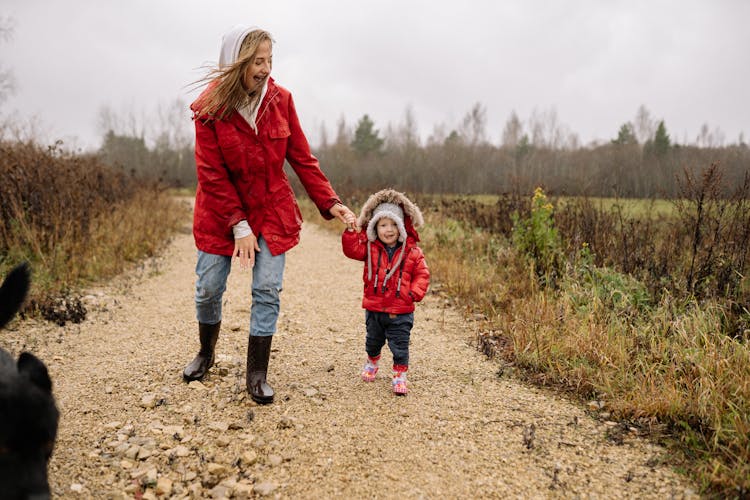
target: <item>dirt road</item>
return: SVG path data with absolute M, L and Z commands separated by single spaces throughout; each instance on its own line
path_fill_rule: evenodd
M 15 353 L 29 348 L 48 363 L 61 413 L 59 438 L 49 471 L 56 498 L 242 498 L 260 496 L 287 498 L 680 498 L 694 496 L 695 486 L 662 464 L 665 451 L 625 431 L 612 440 L 614 425 L 592 419 L 582 408 L 550 393 L 497 375 L 497 364 L 486 359 L 472 345 L 474 329 L 434 294 L 418 306 L 412 339 L 409 396 L 396 398 L 390 391 L 389 370 L 382 370 L 374 384 L 364 384 L 358 377 L 364 354 L 363 312 L 360 308 L 361 264 L 343 257 L 338 237 L 307 222 L 300 245 L 288 253 L 280 320 L 268 373 L 278 402 L 261 407 L 246 398 L 243 385 L 249 314 L 250 274 L 234 267 L 226 295 L 223 328 L 218 344 L 218 362 L 204 383 L 184 384 L 180 371 L 198 349 L 193 300 L 195 250 L 188 228 L 176 237 L 162 256 L 88 294 L 89 317 L 83 324 L 61 327 L 41 322 L 15 322 L 0 343 Z M 388 368 L 391 354 L 385 351 L 382 363 Z

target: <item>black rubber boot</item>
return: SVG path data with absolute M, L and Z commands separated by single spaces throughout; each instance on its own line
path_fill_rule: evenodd
M 187 381 L 202 380 L 214 362 L 215 347 L 219 334 L 221 322 L 213 325 L 199 323 L 200 350 L 196 357 L 187 365 L 183 372 L 183 378 Z
M 268 385 L 266 380 L 271 348 L 272 336 L 254 336 L 250 335 L 248 343 L 246 383 L 248 392 L 253 400 L 260 404 L 269 404 L 273 402 L 274 392 L 272 388 Z

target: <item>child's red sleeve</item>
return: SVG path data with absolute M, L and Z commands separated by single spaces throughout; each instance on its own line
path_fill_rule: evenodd
M 410 291 L 414 301 L 418 302 L 422 300 L 426 294 L 429 287 L 430 279 L 430 273 L 424 254 L 420 248 L 416 246 L 416 256 L 414 268 L 412 276 Z
M 364 231 L 353 231 L 345 230 L 342 234 L 342 249 L 344 254 L 348 257 L 355 260 L 364 261 L 366 257 L 366 237 Z

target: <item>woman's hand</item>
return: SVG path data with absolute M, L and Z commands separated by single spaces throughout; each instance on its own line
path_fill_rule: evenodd
M 349 208 L 344 205 L 340 203 L 336 203 L 334 206 L 329 209 L 330 214 L 341 221 L 350 229 L 356 229 L 356 216 Z
M 253 233 L 243 238 L 235 239 L 235 249 L 234 247 L 233 257 L 239 258 L 240 268 L 243 269 L 251 268 L 254 266 L 255 258 L 255 252 L 260 250 L 256 237 Z

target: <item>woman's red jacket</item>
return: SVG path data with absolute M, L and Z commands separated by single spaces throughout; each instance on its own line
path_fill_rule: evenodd
M 235 248 L 232 227 L 243 219 L 247 220 L 256 237 L 263 235 L 273 256 L 284 253 L 299 242 L 302 217 L 291 186 L 283 167 L 286 159 L 324 218 L 331 219 L 329 209 L 340 200 L 319 166 L 319 162 L 311 153 L 309 145 L 300 125 L 290 92 L 269 80 L 266 95 L 258 110 L 257 134 L 237 111 L 220 120 L 212 117 L 193 115 L 196 131 L 195 154 L 198 182 L 195 202 L 193 232 L 197 248 L 208 253 L 230 256 Z M 208 87 L 191 106 L 195 115 Z

